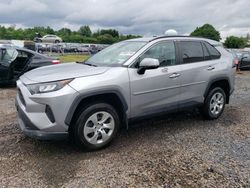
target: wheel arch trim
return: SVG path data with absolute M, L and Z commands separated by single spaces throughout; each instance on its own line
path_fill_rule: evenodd
M 127 121 L 127 116 L 126 112 L 128 109 L 128 105 L 124 97 L 121 93 L 121 92 L 115 89 L 102 89 L 104 90 L 93 91 L 86 93 L 78 95 L 74 100 L 70 107 L 66 117 L 65 120 L 65 124 L 69 126 L 74 115 L 75 111 L 82 100 L 86 99 L 86 98 L 100 95 L 105 94 L 115 94 L 120 100 L 122 104 L 122 106 L 124 113 L 126 121 Z
M 229 94 L 228 94 L 229 96 L 227 96 L 228 100 L 227 98 L 227 102 L 229 102 L 229 97 L 231 93 L 232 93 L 231 90 L 232 92 L 232 87 L 230 81 L 230 79 L 228 77 L 224 76 L 225 77 L 221 77 L 213 78 L 209 81 L 206 89 L 204 93 L 204 98 L 207 96 L 210 89 L 213 84 L 217 82 L 223 81 L 227 81 L 229 86 Z

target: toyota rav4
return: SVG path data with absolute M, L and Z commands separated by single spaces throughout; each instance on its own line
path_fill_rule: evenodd
M 102 148 L 110 143 L 116 135 L 120 125 L 128 126 L 131 120 L 151 117 L 156 115 L 179 111 L 185 108 L 198 107 L 206 119 L 218 119 L 223 112 L 225 105 L 229 103 L 230 94 L 234 91 L 234 76 L 235 68 L 232 55 L 224 49 L 222 45 L 218 42 L 206 39 L 180 36 L 164 36 L 162 37 L 133 39 L 117 43 L 105 49 L 81 63 L 70 63 L 36 69 L 26 73 L 17 81 L 18 92 L 16 100 L 16 105 L 18 113 L 18 120 L 20 127 L 25 134 L 31 137 L 41 139 L 62 139 L 70 137 L 81 147 L 93 150 Z

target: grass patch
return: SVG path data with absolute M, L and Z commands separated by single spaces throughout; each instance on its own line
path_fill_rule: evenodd
M 61 62 L 63 63 L 70 62 L 83 61 L 89 57 L 89 55 L 61 55 L 63 56 L 59 56 L 60 63 Z

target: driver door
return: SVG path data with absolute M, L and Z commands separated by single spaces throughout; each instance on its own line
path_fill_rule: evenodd
M 137 72 L 138 68 L 128 68 L 130 78 L 131 90 L 131 118 L 135 117 L 144 116 L 151 114 L 155 114 L 171 110 L 177 110 L 180 97 L 180 88 L 179 67 L 176 54 L 176 50 L 175 45 L 173 41 L 164 41 L 154 45 L 148 49 L 145 53 L 141 55 L 139 59 L 136 61 L 137 65 L 145 58 L 149 58 L 158 59 L 160 64 L 160 68 L 150 70 L 146 70 L 144 74 L 138 74 Z

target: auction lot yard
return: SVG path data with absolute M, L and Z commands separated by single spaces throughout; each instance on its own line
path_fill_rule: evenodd
M 78 150 L 67 141 L 57 142 L 42 142 L 25 137 L 18 128 L 14 104 L 15 88 L 8 88 L 0 89 L 0 187 L 145 187 L 149 186 L 156 187 L 250 187 L 250 72 L 244 72 L 236 75 L 236 89 L 231 99 L 231 103 L 227 106 L 223 115 L 220 119 L 213 121 L 204 121 L 196 111 L 182 113 L 166 116 L 166 118 L 141 122 L 132 126 L 128 132 L 121 130 L 117 138 L 109 148 L 95 152 L 83 152 Z

